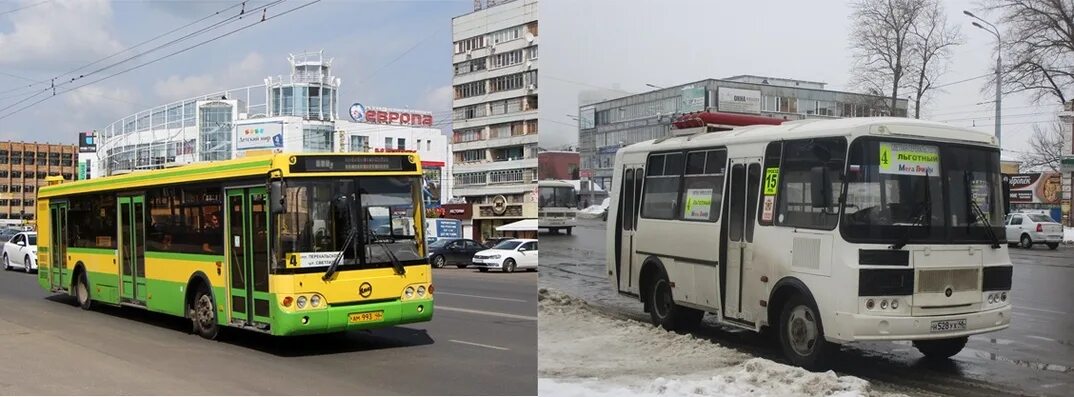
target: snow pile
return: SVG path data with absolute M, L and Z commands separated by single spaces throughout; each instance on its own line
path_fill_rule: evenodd
M 542 288 L 539 292 L 539 394 L 559 396 L 737 396 L 741 395 L 760 396 L 842 396 L 881 395 L 871 389 L 869 382 L 852 376 L 838 376 L 834 372 L 814 373 L 761 358 L 755 358 L 704 339 L 664 331 L 645 323 L 611 318 L 593 309 L 585 302 L 556 291 Z
M 601 218 L 605 210 L 604 208 L 598 205 L 594 205 L 578 211 L 577 214 L 577 218 L 590 219 L 594 219 Z
M 1074 228 L 1070 227 L 1064 227 L 1064 235 L 1063 239 L 1064 243 L 1070 244 L 1074 244 Z

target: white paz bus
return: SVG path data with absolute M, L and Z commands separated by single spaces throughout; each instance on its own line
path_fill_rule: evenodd
M 987 133 L 898 117 L 794 121 L 775 126 L 748 126 L 725 131 L 673 136 L 626 146 L 616 156 L 607 238 L 609 278 L 620 293 L 640 299 L 655 324 L 670 330 L 687 330 L 699 324 L 704 313 L 712 313 L 720 323 L 757 331 L 770 327 L 779 338 L 784 353 L 793 364 L 813 370 L 824 370 L 843 342 L 909 339 L 928 358 L 947 358 L 961 351 L 970 335 L 1000 330 L 1010 326 L 1012 269 L 1003 228 L 999 151 L 995 139 Z
M 538 218 L 539 228 L 547 229 L 552 233 L 557 233 L 561 229 L 566 230 L 567 234 L 571 234 L 573 229 L 576 225 L 577 201 L 577 192 L 572 184 L 564 181 L 556 180 L 542 180 L 538 182 L 539 195 Z

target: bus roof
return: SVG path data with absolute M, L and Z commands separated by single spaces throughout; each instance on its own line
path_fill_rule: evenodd
M 119 175 L 76 181 L 49 181 L 58 183 L 40 187 L 38 191 L 39 198 L 44 198 L 83 193 L 142 188 L 155 186 L 195 182 L 261 176 L 268 178 L 268 172 L 278 170 L 280 176 L 325 176 L 360 173 L 375 175 L 395 175 L 406 174 L 421 175 L 421 164 L 416 153 L 278 153 L 252 156 L 229 160 L 196 163 L 170 168 L 150 170 L 141 170 Z M 356 171 L 346 171 L 316 172 L 312 171 L 296 172 L 290 168 L 300 159 L 307 157 L 411 157 L 414 170 Z
M 826 119 L 812 119 L 789 121 L 779 125 L 754 125 L 735 128 L 730 130 L 657 139 L 641 142 L 625 147 L 618 152 L 623 153 L 645 152 L 669 149 L 701 147 L 746 143 L 766 142 L 808 137 L 855 136 L 865 135 L 911 137 L 944 141 L 959 141 L 976 144 L 996 146 L 995 138 L 989 133 L 938 122 L 892 117 L 865 117 L 861 118 Z

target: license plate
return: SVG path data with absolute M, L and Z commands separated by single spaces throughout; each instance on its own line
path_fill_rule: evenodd
M 944 332 L 964 330 L 966 329 L 966 319 L 957 319 L 955 320 L 950 320 L 932 321 L 930 327 L 930 332 Z
M 383 320 L 383 311 L 376 311 L 372 312 L 354 313 L 349 314 L 349 323 L 356 323 L 377 322 Z

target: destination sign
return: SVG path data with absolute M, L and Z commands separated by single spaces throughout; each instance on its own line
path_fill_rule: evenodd
M 290 164 L 290 172 L 358 172 L 362 171 L 381 172 L 387 171 L 412 172 L 417 170 L 417 165 L 409 161 L 407 156 L 400 156 L 396 155 L 390 156 L 363 155 L 359 156 L 349 155 L 342 155 L 338 156 L 299 156 L 294 164 Z

